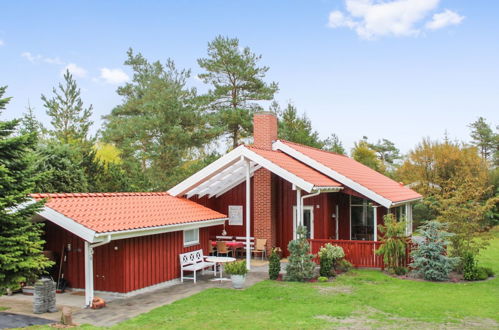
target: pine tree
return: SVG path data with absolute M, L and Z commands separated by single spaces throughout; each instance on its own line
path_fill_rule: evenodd
M 297 228 L 297 239 L 290 241 L 288 247 L 290 254 L 286 268 L 286 280 L 293 281 L 305 281 L 310 279 L 314 276 L 315 264 L 312 260 L 315 256 L 310 253 L 310 245 L 306 237 L 307 233 L 307 227 L 301 226 Z
M 324 139 L 324 145 L 321 149 L 332 152 L 343 155 L 346 155 L 346 151 L 344 148 L 342 143 L 339 138 L 336 134 L 332 133 L 325 141 Z
M 495 134 L 490 126 L 483 117 L 479 117 L 476 121 L 470 124 L 471 132 L 472 144 L 478 148 L 483 159 L 487 160 L 497 152 L 498 145 L 497 142 L 497 134 Z
M 271 100 L 278 89 L 278 85 L 274 82 L 267 84 L 263 80 L 269 68 L 265 66 L 257 66 L 262 56 L 254 54 L 248 47 L 241 49 L 237 38 L 218 36 L 208 44 L 208 58 L 198 59 L 198 63 L 206 72 L 199 75 L 199 78 L 212 87 L 209 95 L 211 102 L 210 107 L 217 112 L 217 125 L 223 127 L 224 131 L 230 138 L 233 148 L 237 147 L 241 139 L 250 136 L 252 131 L 252 113 L 261 108 L 257 101 Z
M 16 129 L 19 124 L 20 120 L 0 121 L 0 251 L 0 290 L 18 287 L 20 282 L 32 280 L 42 273 L 45 268 L 49 267 L 52 263 L 43 256 L 42 251 L 44 242 L 41 238 L 41 224 L 32 223 L 31 218 L 40 207 L 42 203 L 29 203 L 28 195 L 34 187 L 33 158 L 30 154 L 35 142 L 33 135 L 27 134 L 16 134 Z M 0 110 L 4 110 L 11 98 L 2 98 L 7 87 L 0 87 Z
M 80 96 L 81 92 L 68 69 L 64 75 L 65 84 L 60 83 L 57 89 L 53 87 L 53 97 L 49 99 L 44 95 L 41 97 L 48 114 L 51 118 L 51 124 L 54 128 L 48 133 L 63 143 L 80 143 L 86 140 L 88 136 L 89 129 L 92 124 L 90 120 L 92 113 L 92 104 L 87 108 L 83 107 L 83 102 Z
M 278 129 L 279 138 L 293 142 L 302 144 L 317 148 L 322 148 L 324 144 L 320 139 L 318 132 L 313 129 L 310 119 L 304 114 L 300 116 L 297 112 L 297 108 L 291 104 L 289 102 L 285 109 L 281 110 L 278 106 L 274 106 L 277 112 L 279 120 L 279 131 Z

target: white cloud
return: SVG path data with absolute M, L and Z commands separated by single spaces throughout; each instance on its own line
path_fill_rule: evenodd
M 38 54 L 36 55 L 29 52 L 23 52 L 20 56 L 26 58 L 29 62 L 34 63 L 40 62 L 44 62 L 49 64 L 64 65 L 64 63 L 60 58 L 56 57 L 52 58 L 53 57 L 48 57 Z
M 117 85 L 128 81 L 129 80 L 129 76 L 121 69 L 117 68 L 118 69 L 101 68 L 100 71 L 101 71 L 100 78 L 105 82 L 111 84 Z
M 444 11 L 433 15 L 432 20 L 428 22 L 425 26 L 428 29 L 434 30 L 446 27 L 452 25 L 456 25 L 460 24 L 465 17 L 460 15 L 457 13 L 448 9 Z
M 334 11 L 329 14 L 328 26 L 332 28 L 346 27 L 355 31 L 362 39 L 373 39 L 384 36 L 416 36 L 420 34 L 422 22 L 438 7 L 440 0 L 394 0 L 390 1 L 370 0 L 345 0 L 346 12 Z M 446 12 L 432 16 L 434 21 L 438 21 L 435 25 L 441 27 L 452 24 L 459 19 L 459 23 L 463 18 L 456 13 L 449 10 L 459 18 L 450 15 Z
M 68 70 L 72 75 L 76 77 L 81 78 L 85 77 L 87 75 L 87 71 L 83 68 L 73 63 L 71 63 L 67 65 L 61 72 L 62 75 Z

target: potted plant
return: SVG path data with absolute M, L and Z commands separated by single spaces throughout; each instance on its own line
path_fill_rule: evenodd
M 244 260 L 240 261 L 236 261 L 228 263 L 224 266 L 224 268 L 225 272 L 231 276 L 231 278 L 232 284 L 235 289 L 242 289 L 244 285 L 245 281 L 246 275 L 248 271 L 246 267 L 246 262 L 247 261 Z

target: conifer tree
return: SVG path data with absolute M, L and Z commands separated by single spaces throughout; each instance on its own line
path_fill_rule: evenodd
M 257 66 L 262 56 L 254 54 L 248 47 L 241 49 L 237 38 L 218 36 L 208 44 L 208 57 L 199 59 L 198 63 L 206 72 L 199 75 L 199 78 L 212 87 L 209 95 L 211 102 L 210 106 L 217 114 L 217 125 L 223 127 L 224 133 L 228 135 L 234 149 L 240 143 L 240 139 L 251 135 L 252 129 L 252 113 L 262 107 L 256 102 L 264 100 L 271 100 L 278 89 L 278 85 L 274 82 L 268 84 L 263 81 L 269 68 L 265 66 Z
M 28 281 L 37 277 L 48 266 L 52 263 L 43 256 L 42 251 L 44 242 L 41 238 L 41 224 L 32 223 L 31 218 L 37 210 L 41 207 L 41 203 L 29 203 L 28 194 L 32 192 L 34 186 L 33 159 L 30 154 L 35 140 L 32 134 L 16 134 L 16 130 L 19 124 L 19 120 L 0 121 L 0 264 L 0 291 L 9 288 L 15 288 L 22 282 Z M 0 87 L 0 111 L 4 109 L 11 98 L 2 98 L 7 87 Z
M 80 90 L 68 69 L 64 76 L 64 84 L 60 83 L 57 89 L 53 87 L 53 98 L 48 98 L 44 95 L 41 97 L 48 114 L 51 118 L 51 124 L 54 128 L 48 133 L 63 143 L 77 143 L 87 140 L 89 129 L 92 124 L 90 118 L 92 114 L 92 105 L 86 108 L 84 108 Z
M 293 281 L 305 281 L 310 279 L 314 276 L 314 271 L 316 266 L 312 259 L 313 259 L 314 255 L 310 254 L 310 245 L 307 239 L 307 229 L 303 226 L 297 227 L 297 239 L 290 241 L 288 245 L 288 248 L 290 255 L 288 259 L 288 264 L 286 268 L 286 280 Z

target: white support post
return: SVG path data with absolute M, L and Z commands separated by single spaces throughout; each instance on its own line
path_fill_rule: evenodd
M 374 225 L 373 236 L 373 240 L 376 241 L 378 240 L 377 233 L 378 229 L 377 228 L 378 224 L 377 217 L 377 210 L 378 206 L 373 206 L 373 221 Z
M 296 228 L 298 229 L 303 224 L 302 222 L 302 218 L 303 214 L 301 202 L 301 189 L 297 187 L 296 190 L 296 213 L 297 211 L 296 218 Z M 295 239 L 297 238 L 296 236 Z
M 246 160 L 246 266 L 249 271 L 251 268 L 251 252 L 250 237 L 251 235 L 250 228 L 251 202 L 251 165 L 249 160 Z
M 85 306 L 87 307 L 91 306 L 94 296 L 94 289 L 93 258 L 93 249 L 90 243 L 85 240 L 84 247 L 85 269 Z
M 336 204 L 336 212 L 335 216 L 336 224 L 335 222 L 336 228 L 336 232 L 335 230 L 336 236 L 336 240 L 340 239 L 339 238 L 339 206 L 340 205 Z

